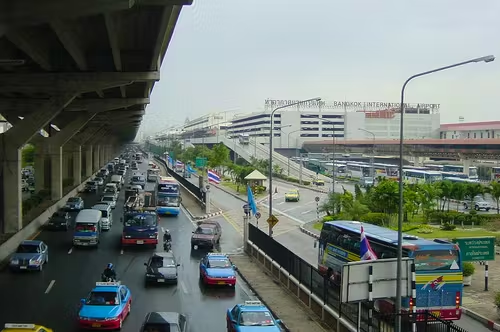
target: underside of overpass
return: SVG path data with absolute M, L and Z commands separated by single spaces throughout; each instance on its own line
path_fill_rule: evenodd
M 160 67 L 170 42 L 183 5 L 190 5 L 192 0 L 0 0 L 0 114 L 14 126 L 0 136 L 1 173 L 0 208 L 0 230 L 5 233 L 14 233 L 23 227 L 21 189 L 21 149 L 27 142 L 36 146 L 35 170 L 36 190 L 49 190 L 53 201 L 63 198 L 63 181 L 70 179 L 76 186 L 110 160 L 121 146 L 134 140 L 146 109 L 155 82 L 159 80 Z M 39 134 L 42 129 L 49 133 L 49 138 Z

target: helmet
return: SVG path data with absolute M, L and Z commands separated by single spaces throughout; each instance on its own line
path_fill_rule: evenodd
M 112 269 L 113 268 L 113 264 L 112 263 L 108 263 L 107 267 L 108 269 Z
M 167 234 L 169 234 L 170 233 L 168 229 L 166 229 L 165 232 Z

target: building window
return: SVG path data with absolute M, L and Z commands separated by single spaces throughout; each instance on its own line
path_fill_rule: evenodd
M 483 132 L 480 133 L 480 138 L 483 138 Z
M 315 127 L 301 127 L 301 130 L 304 131 L 319 131 L 319 128 Z
M 319 115 L 317 114 L 301 114 L 301 118 L 319 118 Z
M 470 133 L 471 132 L 467 133 L 467 138 L 470 138 Z
M 477 138 L 476 135 L 476 133 L 474 133 L 474 139 Z
M 301 121 L 301 124 L 309 124 L 318 125 L 319 123 L 319 121 Z
M 301 134 L 300 137 L 319 137 L 319 134 Z
M 343 115 L 322 115 L 322 118 L 329 118 L 342 119 L 343 117 Z

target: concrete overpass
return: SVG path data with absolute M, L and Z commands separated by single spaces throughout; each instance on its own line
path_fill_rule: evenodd
M 14 126 L 0 137 L 1 164 L 0 229 L 2 233 L 14 233 L 23 228 L 21 190 L 21 148 L 29 142 L 36 146 L 35 174 L 36 190 L 49 189 L 52 201 L 60 200 L 64 195 L 63 181 L 71 178 L 74 187 L 90 176 L 115 155 L 119 148 L 135 138 L 155 83 L 160 79 L 160 67 L 170 42 L 183 5 L 190 5 L 193 0 L 0 0 L 0 114 Z M 42 128 L 51 134 L 47 139 L 39 135 Z M 52 124 L 60 128 L 59 132 L 50 128 Z

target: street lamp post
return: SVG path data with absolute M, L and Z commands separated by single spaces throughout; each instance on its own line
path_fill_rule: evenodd
M 490 55 L 454 64 L 420 73 L 410 76 L 404 83 L 401 90 L 400 111 L 400 131 L 399 154 L 399 167 L 398 171 L 399 189 L 398 227 L 398 239 L 397 262 L 397 274 L 396 279 L 400 281 L 402 277 L 402 233 L 403 211 L 403 165 L 403 155 L 404 135 L 403 130 L 404 126 L 404 95 L 407 84 L 412 80 L 416 78 L 449 69 L 467 64 L 483 62 L 487 63 L 495 60 L 494 55 Z M 401 312 L 401 303 L 402 287 L 400 282 L 398 281 L 396 289 L 396 313 L 395 332 L 401 332 L 401 316 L 399 315 Z
M 320 101 L 322 98 L 313 98 L 305 100 L 296 102 L 275 108 L 270 115 L 270 134 L 269 157 L 269 168 L 268 172 L 269 180 L 269 194 L 268 198 L 269 202 L 269 217 L 273 216 L 273 203 L 272 198 L 273 192 L 272 183 L 273 149 L 273 134 L 274 120 L 273 122 L 274 113 L 278 110 L 301 104 L 306 103 L 313 101 Z M 269 225 L 269 236 L 272 237 L 272 227 L 273 226 Z
M 301 131 L 301 129 L 297 129 L 297 130 L 292 131 L 288 133 L 287 134 L 287 147 L 289 150 L 290 146 L 290 134 Z M 287 162 L 287 175 L 290 176 L 290 157 L 289 155 Z M 295 147 L 295 156 L 297 156 L 297 147 Z
M 373 141 L 371 158 L 370 159 L 371 168 L 370 169 L 370 175 L 372 179 L 373 182 L 374 180 L 374 163 L 375 147 L 375 143 L 376 135 L 372 132 L 368 130 L 362 128 L 358 128 L 358 130 L 365 132 L 371 135 L 372 135 Z

